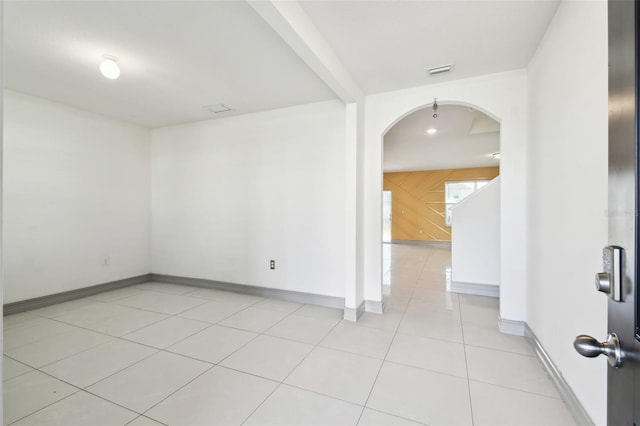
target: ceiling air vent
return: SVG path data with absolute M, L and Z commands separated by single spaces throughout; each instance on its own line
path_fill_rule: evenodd
M 203 108 L 215 114 L 218 114 L 233 111 L 233 109 L 225 104 L 220 103 L 218 104 L 217 104 L 205 106 Z
M 449 71 L 452 69 L 452 65 L 443 65 L 445 66 L 441 66 L 428 69 L 428 73 L 431 75 L 434 75 L 444 73 Z

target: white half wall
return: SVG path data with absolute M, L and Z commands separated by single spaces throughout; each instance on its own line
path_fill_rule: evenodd
M 607 142 L 608 136 L 607 75 L 607 2 L 570 2 L 561 2 L 557 12 L 528 68 L 529 123 L 528 164 L 529 173 L 528 192 L 528 239 L 529 243 L 528 262 L 529 278 L 527 322 L 588 412 L 595 424 L 606 425 L 606 359 L 586 359 L 575 352 L 571 344 L 576 335 L 587 334 L 603 340 L 607 332 L 607 298 L 595 290 L 593 283 L 595 273 L 601 270 L 601 250 L 607 243 Z
M 150 131 L 144 128 L 20 93 L 4 91 L 4 175 L 3 198 L 4 232 L 3 236 L 4 304 L 57 293 L 149 273 L 150 265 Z
M 479 190 L 452 207 L 452 235 L 451 248 L 452 264 L 451 277 L 452 281 L 461 283 L 491 285 L 496 286 L 500 285 L 500 177 L 497 177 Z
M 383 135 L 399 120 L 418 109 L 431 106 L 435 97 L 440 105 L 455 104 L 472 106 L 489 115 L 500 122 L 501 182 L 501 218 L 500 313 L 502 318 L 524 322 L 526 315 L 526 284 L 527 280 L 525 248 L 527 244 L 526 237 L 526 216 L 525 201 L 526 179 L 526 70 L 508 72 L 368 96 L 366 100 L 366 134 L 365 159 L 364 214 L 358 220 L 364 220 L 365 232 L 365 300 L 381 300 L 382 272 L 382 157 Z
M 326 102 L 157 129 L 152 131 L 152 272 L 295 291 L 345 298 L 347 278 L 353 279 L 353 265 L 346 266 L 348 250 L 353 259 L 353 242 L 346 242 L 345 227 L 354 212 L 353 205 L 348 205 L 346 195 L 354 192 L 345 182 L 353 147 L 345 147 L 346 123 L 346 106 L 338 101 Z M 276 263 L 275 271 L 268 268 L 272 258 Z

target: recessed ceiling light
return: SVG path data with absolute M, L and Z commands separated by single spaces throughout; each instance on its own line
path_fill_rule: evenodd
M 104 77 L 111 79 L 117 79 L 120 75 L 120 68 L 118 64 L 118 58 L 108 55 L 103 55 L 103 59 L 100 64 L 99 68 Z
M 494 159 L 500 159 L 501 157 L 500 152 L 496 152 L 489 155 Z
M 436 67 L 428 69 L 428 73 L 431 75 L 434 75 L 450 71 L 452 69 L 452 65 L 443 65 L 445 66 Z
M 435 134 L 437 131 L 437 129 L 435 128 L 430 128 L 426 130 L 427 133 L 431 135 Z

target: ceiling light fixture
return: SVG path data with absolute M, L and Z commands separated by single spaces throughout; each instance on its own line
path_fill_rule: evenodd
M 500 152 L 496 152 L 489 155 L 494 159 L 500 159 L 501 157 L 501 156 Z
M 433 114 L 432 116 L 435 120 L 438 116 L 437 112 L 438 108 L 437 99 L 435 98 L 434 97 L 433 107 L 432 105 L 433 110 Z
M 437 131 L 437 129 L 435 128 L 430 128 L 426 130 L 427 133 L 431 135 L 435 134 Z
M 436 67 L 428 69 L 428 73 L 431 75 L 434 75 L 444 73 L 449 71 L 452 69 L 452 65 L 443 65 L 445 66 Z
M 100 64 L 99 68 L 104 77 L 111 79 L 117 79 L 120 75 L 120 68 L 118 64 L 118 58 L 113 56 L 107 55 L 103 55 L 103 59 Z

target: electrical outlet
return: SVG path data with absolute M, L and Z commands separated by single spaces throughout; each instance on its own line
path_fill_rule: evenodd
M 275 260 L 270 260 L 270 269 L 273 270 L 275 269 Z
M 105 257 L 103 260 L 103 266 L 106 267 L 110 266 L 110 257 Z

